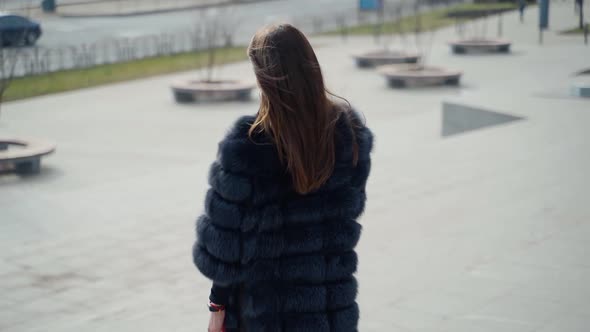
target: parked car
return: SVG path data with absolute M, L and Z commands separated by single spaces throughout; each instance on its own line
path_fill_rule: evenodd
M 30 46 L 34 45 L 41 36 L 42 32 L 40 24 L 22 16 L 4 13 L 0 13 L 0 41 L 3 46 L 22 46 L 26 45 Z

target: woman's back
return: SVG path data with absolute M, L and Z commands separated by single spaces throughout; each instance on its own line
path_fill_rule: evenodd
M 353 274 L 356 270 L 357 256 L 353 250 L 359 238 L 361 227 L 355 220 L 363 212 L 365 200 L 365 184 L 370 170 L 371 132 L 366 128 L 352 124 L 360 122 L 355 114 L 349 120 L 344 112 L 336 125 L 336 166 L 330 179 L 316 192 L 304 195 L 295 192 L 272 144 L 261 136 L 257 142 L 248 138 L 248 129 L 254 117 L 242 117 L 219 146 L 218 160 L 212 166 L 209 179 L 211 187 L 207 195 L 206 212 L 198 221 L 198 240 L 194 250 L 195 263 L 204 275 L 220 283 L 236 286 L 229 302 L 235 306 L 228 305 L 227 328 L 236 327 L 240 316 L 247 331 L 356 331 L 358 310 L 355 302 L 357 287 Z M 353 165 L 352 141 L 359 143 L 358 164 Z
M 262 29 L 254 38 L 249 50 L 261 90 L 261 105 L 258 114 L 240 118 L 219 145 L 218 157 L 211 168 L 204 215 L 199 218 L 197 225 L 197 239 L 193 253 L 195 263 L 202 273 L 214 281 L 210 309 L 226 308 L 225 325 L 227 329 L 262 332 L 266 331 L 337 332 L 356 331 L 359 312 L 356 302 L 357 284 L 353 275 L 356 271 L 357 257 L 354 249 L 359 239 L 361 228 L 356 219 L 363 212 L 366 198 L 365 187 L 370 168 L 370 154 L 372 147 L 372 134 L 351 107 L 338 106 L 327 98 L 319 65 L 308 41 L 297 29 L 287 25 Z

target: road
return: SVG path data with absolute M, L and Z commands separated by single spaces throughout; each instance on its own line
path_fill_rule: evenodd
M 276 1 L 231 6 L 221 9 L 192 10 L 159 14 L 130 17 L 98 18 L 73 18 L 45 17 L 40 20 L 43 26 L 44 34 L 39 42 L 39 46 L 46 47 L 55 47 L 65 45 L 78 45 L 86 43 L 93 43 L 104 39 L 137 37 L 182 31 L 185 31 L 194 27 L 203 11 L 212 15 L 221 12 L 230 12 L 229 19 L 240 22 L 239 29 L 234 40 L 246 43 L 258 27 L 266 23 L 281 20 L 294 21 L 302 18 L 307 19 L 314 17 L 323 17 L 327 23 L 333 22 L 335 13 L 345 11 L 352 12 L 357 4 L 357 0 L 281 0 Z

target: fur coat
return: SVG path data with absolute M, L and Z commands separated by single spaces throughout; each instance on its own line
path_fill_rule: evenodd
M 242 116 L 219 144 L 218 157 L 210 169 L 209 180 L 210 188 L 206 196 L 205 213 L 197 220 L 197 240 L 193 248 L 194 263 L 203 274 L 218 284 L 230 286 L 233 290 L 226 312 L 226 328 L 231 329 L 240 326 L 243 331 L 268 332 L 340 332 L 357 331 L 359 311 L 356 301 L 357 282 L 354 276 L 357 266 L 357 256 L 354 249 L 360 237 L 361 227 L 356 220 L 363 212 L 366 200 L 365 187 L 370 170 L 373 139 L 371 132 L 361 121 L 357 112 L 342 112 L 336 126 L 336 164 L 332 176 L 318 191 L 305 195 L 296 194 L 291 184 L 291 178 L 280 162 L 274 144 L 260 133 L 249 139 L 248 130 L 256 117 Z M 353 141 L 358 144 L 358 164 L 353 165 Z

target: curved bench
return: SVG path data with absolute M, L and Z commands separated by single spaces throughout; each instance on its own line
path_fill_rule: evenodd
M 417 53 L 401 52 L 390 51 L 388 52 L 380 51 L 373 52 L 354 54 L 353 57 L 356 61 L 358 67 L 363 68 L 370 68 L 385 65 L 391 64 L 410 63 L 417 63 L 421 56 Z
M 173 84 L 172 87 L 175 99 L 178 103 L 201 102 L 221 102 L 237 100 L 238 101 L 245 101 L 249 100 L 251 96 L 251 92 L 257 85 L 240 81 L 224 80 L 226 81 L 214 81 L 210 82 L 196 81 L 192 81 L 178 82 Z
M 55 144 L 41 141 L 30 140 L 2 137 L 0 137 L 0 169 L 3 169 L 7 165 L 17 173 L 20 174 L 35 174 L 40 172 L 41 161 L 41 157 L 53 153 L 56 147 Z M 22 147 L 18 149 L 9 149 L 10 144 Z
M 447 85 L 459 85 L 462 72 L 456 70 L 452 70 L 440 67 L 432 67 L 430 66 L 422 67 L 418 65 L 390 65 L 380 67 L 379 71 L 387 80 L 390 87 L 397 88 L 402 88 L 410 86 L 424 86 Z
M 580 82 L 579 82 L 572 84 L 571 88 L 571 92 L 574 96 L 590 98 L 590 80 L 588 83 Z
M 511 42 L 506 40 L 498 39 L 467 39 L 463 40 L 459 40 L 453 41 L 449 43 L 454 54 L 461 54 L 473 52 L 484 53 L 494 53 L 492 52 L 501 53 L 509 53 L 510 51 Z

